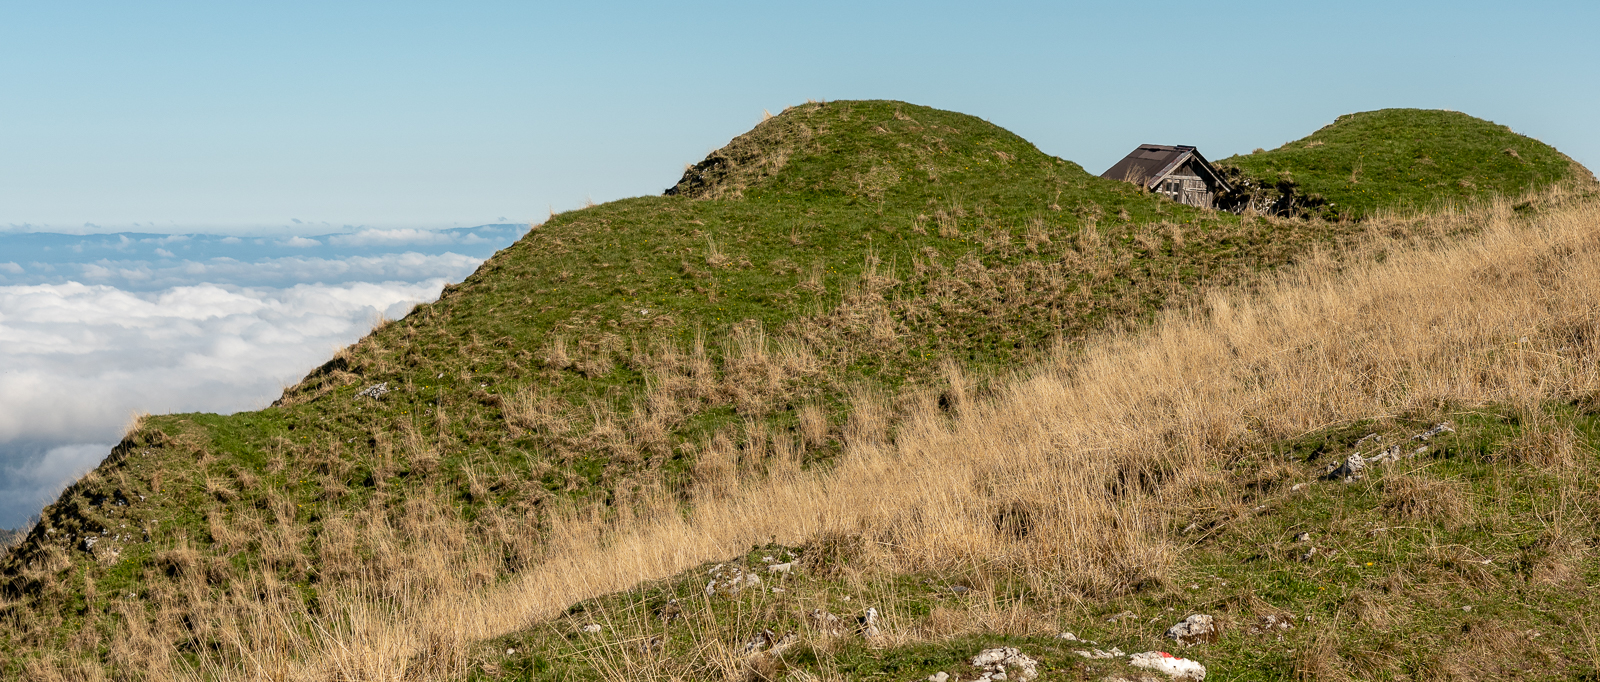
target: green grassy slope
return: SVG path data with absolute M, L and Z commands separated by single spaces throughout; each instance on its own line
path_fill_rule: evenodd
M 696 457 L 722 437 L 742 451 L 762 447 L 762 432 L 804 435 L 807 463 L 826 461 L 851 437 L 848 403 L 864 390 L 880 395 L 892 424 L 899 397 L 933 384 L 943 362 L 954 362 L 979 375 L 1006 370 L 1113 321 L 1137 319 L 1160 307 L 1355 238 L 1354 225 L 1260 219 L 1192 209 L 1093 175 L 977 118 L 903 103 L 868 101 L 803 105 L 766 121 L 687 174 L 676 195 L 622 200 L 553 217 L 441 297 L 342 351 L 268 409 L 229 416 L 191 414 L 150 417 L 95 471 L 65 491 L 30 536 L 0 564 L 0 675 L 16 674 L 31 660 L 49 656 L 134 671 L 119 643 L 130 622 L 181 625 L 156 632 L 191 657 L 221 646 L 209 623 L 235 599 L 258 598 L 266 576 L 274 599 L 298 600 L 314 611 L 327 591 L 383 574 L 384 548 L 347 529 L 386 518 L 403 527 L 425 493 L 462 521 L 468 541 L 494 549 L 493 580 L 537 560 L 548 510 L 570 504 L 624 506 L 639 489 L 660 481 L 691 502 Z M 377 398 L 358 394 L 380 384 L 388 391 Z
M 1471 201 L 1495 195 L 1517 196 L 1564 180 L 1593 180 L 1592 174 L 1549 145 L 1515 133 L 1507 127 L 1450 110 L 1386 109 L 1345 115 L 1311 135 L 1268 151 L 1220 159 L 1216 165 L 1238 169 L 1255 183 L 1274 185 L 1285 179 L 1291 181 L 1299 193 L 1326 201 L 1325 213 L 1360 218 L 1384 208 L 1430 209 L 1445 201 Z
M 714 643 L 735 651 L 761 631 L 804 633 L 803 643 L 776 660 L 748 658 L 751 674 L 824 677 L 922 679 L 941 671 L 971 679 L 978 673 L 965 662 L 981 650 L 1010 645 L 1039 660 L 1046 680 L 1140 679 L 1124 658 L 1085 659 L 1078 650 L 1166 651 L 1201 661 L 1212 679 L 1587 679 L 1599 662 L 1594 646 L 1598 624 L 1581 616 L 1600 606 L 1591 587 L 1600 576 L 1593 549 L 1600 499 L 1587 484 L 1600 469 L 1600 421 L 1591 405 L 1551 404 L 1531 415 L 1501 405 L 1349 424 L 1245 452 L 1213 484 L 1232 505 L 1204 510 L 1171 531 L 1188 549 L 1171 585 L 1114 599 L 1058 602 L 1021 583 L 994 580 L 976 565 L 969 572 L 846 579 L 850 571 L 830 570 L 837 545 L 755 547 L 731 561 L 765 574 L 767 584 L 731 597 L 704 595 L 706 568 L 574 606 L 565 616 L 477 646 L 471 679 L 607 679 L 604 671 L 635 669 L 663 678 L 712 678 L 722 672 Z M 1410 438 L 1447 417 L 1456 429 L 1431 440 L 1426 455 L 1388 465 L 1353 483 L 1321 479 L 1326 468 L 1373 435 L 1414 448 Z M 886 631 L 919 634 L 912 643 L 875 647 L 849 627 L 833 640 L 806 615 L 819 608 L 851 620 L 871 604 L 886 616 Z M 1184 647 L 1163 636 L 1166 628 L 1193 613 L 1212 614 L 1224 627 L 1218 641 Z M 965 610 L 1001 613 L 993 632 L 938 637 Z M 657 639 L 663 642 L 661 653 L 643 657 L 626 644 Z M 794 557 L 799 569 L 775 576 L 761 569 Z M 658 615 L 672 598 L 681 606 L 682 616 L 666 622 Z M 1061 640 L 1061 631 L 1096 644 Z

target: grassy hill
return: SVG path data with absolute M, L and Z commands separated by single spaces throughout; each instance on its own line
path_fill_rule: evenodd
M 1152 564 L 1150 584 L 1128 592 L 1088 593 L 1051 582 L 1066 572 L 1035 556 L 1021 566 L 926 562 L 889 566 L 866 545 L 874 536 L 849 535 L 803 546 L 761 544 L 673 576 L 581 602 L 559 616 L 470 647 L 461 664 L 464 679 L 695 679 L 924 678 L 941 672 L 976 677 L 968 660 L 982 650 L 1010 645 L 1038 660 L 1047 680 L 1140 679 L 1125 656 L 1089 659 L 1078 652 L 1163 650 L 1200 661 L 1219 679 L 1405 679 L 1420 676 L 1513 679 L 1580 679 L 1596 670 L 1586 615 L 1599 605 L 1588 586 L 1600 577 L 1600 563 L 1592 557 L 1596 499 L 1580 492 L 1597 480 L 1597 415 L 1558 401 L 1532 415 L 1497 405 L 1458 406 L 1425 416 L 1456 414 L 1453 431 L 1431 441 L 1428 453 L 1352 483 L 1320 480 L 1322 461 L 1362 450 L 1357 441 L 1374 435 L 1403 443 L 1430 426 L 1420 413 L 1395 420 L 1364 421 L 1246 448 L 1209 486 L 1221 508 L 1193 502 L 1166 518 L 1174 524 L 1146 537 L 1178 555 L 1169 565 Z M 708 573 L 731 563 L 755 571 L 765 582 L 735 595 L 704 593 Z M 1216 641 L 1184 646 L 1163 635 L 1168 627 L 1198 612 L 1221 624 Z M 869 605 L 883 613 L 880 637 L 862 637 L 854 622 Z M 820 609 L 849 623 L 834 630 L 813 615 Z M 659 616 L 675 600 L 685 614 L 669 622 Z M 1028 538 L 1012 538 L 1012 552 L 1030 550 Z M 1550 498 L 1577 495 L 1562 512 Z M 793 563 L 793 570 L 774 574 L 767 567 Z M 637 648 L 658 641 L 660 651 Z M 780 655 L 764 653 L 776 641 Z
M 1564 181 L 1594 182 L 1593 174 L 1549 145 L 1515 133 L 1507 127 L 1451 110 L 1387 109 L 1345 115 L 1310 135 L 1272 150 L 1220 159 L 1217 166 L 1237 170 L 1235 176 L 1268 203 L 1285 194 L 1297 194 L 1301 208 L 1325 216 L 1367 217 L 1382 209 L 1430 210 L 1448 202 L 1469 203 L 1495 196 L 1516 196 Z
M 978 652 L 1009 645 L 1036 659 L 1043 680 L 1141 679 L 1126 655 L 1094 656 L 1098 651 L 1169 651 L 1200 661 L 1220 679 L 1582 679 L 1596 672 L 1593 611 L 1600 470 L 1600 352 L 1593 310 L 1579 307 L 1600 280 L 1600 209 L 1588 202 L 1527 221 L 1506 210 L 1472 216 L 1485 230 L 1452 246 L 1416 248 L 1385 240 L 1365 246 L 1356 264 L 1312 263 L 1258 290 L 1218 292 L 1205 311 L 1176 311 L 1138 335 L 1098 339 L 1081 357 L 1019 377 L 1003 391 L 956 414 L 926 413 L 888 447 L 852 453 L 831 473 L 746 478 L 739 494 L 702 503 L 681 524 L 639 523 L 566 555 L 590 555 L 495 594 L 496 607 L 520 610 L 559 590 L 534 623 L 458 652 L 452 666 L 465 679 L 923 679 L 941 672 L 970 679 L 982 672 L 969 661 Z M 611 566 L 645 578 L 612 593 L 559 579 L 576 564 L 598 579 Z M 1162 633 L 1189 614 L 1209 615 L 1219 628 L 1203 641 L 1181 645 Z M 674 570 L 653 557 L 675 552 L 693 557 Z M 880 615 L 872 634 L 855 624 L 870 607 Z
M 144 419 L 98 469 L 68 488 L 0 567 L 0 674 L 45 679 L 228 677 L 315 679 L 402 670 L 459 673 L 470 641 L 498 636 L 553 606 L 499 609 L 489 625 L 440 618 L 441 600 L 466 602 L 537 579 L 593 543 L 738 499 L 762 481 L 796 480 L 840 470 L 843 454 L 890 448 L 933 421 L 957 418 L 1008 388 L 1011 372 L 1041 363 L 1071 363 L 1088 338 L 1118 325 L 1149 323 L 1162 308 L 1200 301 L 1205 292 L 1342 250 L 1377 233 L 1428 239 L 1479 229 L 1476 224 L 1398 220 L 1374 225 L 1250 217 L 1193 209 L 1087 173 L 978 118 L 895 102 L 808 103 L 771 118 L 690 169 L 667 196 L 628 199 L 555 216 L 440 297 L 340 352 L 266 410 L 233 415 L 167 414 Z M 1077 598 L 1138 594 L 1153 586 L 1132 573 L 1094 569 Z M 590 574 L 575 570 L 593 594 L 624 590 L 654 570 Z M 333 645 L 382 633 L 396 645 L 385 654 Z M 811 530 L 831 529 L 824 509 Z

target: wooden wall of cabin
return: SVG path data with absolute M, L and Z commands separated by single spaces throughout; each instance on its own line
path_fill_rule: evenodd
M 1188 205 L 1206 208 L 1215 208 L 1215 189 L 1199 173 L 1191 160 L 1162 179 L 1157 185 L 1155 190 L 1173 200 Z

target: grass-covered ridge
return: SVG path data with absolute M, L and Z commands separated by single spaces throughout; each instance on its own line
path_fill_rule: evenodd
M 103 671 L 129 679 L 370 676 L 458 669 L 467 646 L 599 593 L 628 589 L 643 576 L 664 577 L 748 539 L 777 506 L 734 508 L 746 521 L 687 536 L 652 554 L 648 568 L 592 560 L 621 533 L 716 512 L 761 486 L 851 471 L 846 453 L 884 451 L 975 408 L 1021 367 L 1073 362 L 1088 337 L 1200 299 L 1202 293 L 1312 259 L 1325 264 L 1356 241 L 1394 236 L 1394 246 L 1476 231 L 1476 215 L 1354 224 L 1237 216 L 1194 209 L 1085 172 L 980 119 L 900 102 L 809 103 L 773 117 L 687 173 L 673 196 L 635 197 L 553 217 L 441 297 L 347 348 L 265 410 L 233 415 L 163 415 L 145 419 L 100 468 L 66 490 L 20 547 L 0 562 L 0 674 L 45 679 Z M 1056 581 L 1064 594 L 1115 596 L 1148 588 L 1160 573 L 1076 553 L 1086 570 Z M 794 545 L 833 521 L 831 504 L 781 534 Z M 987 473 L 971 487 L 976 519 L 1006 486 Z M 1135 457 L 1119 480 L 1161 480 L 1167 464 Z M 860 473 L 917 475 L 917 466 L 883 465 Z M 516 598 L 534 584 L 545 602 Z
M 974 676 L 964 660 L 988 646 L 1018 645 L 1062 680 L 1131 673 L 1127 658 L 1083 659 L 1080 649 L 1170 650 L 1201 661 L 1222 679 L 1574 678 L 1595 673 L 1592 583 L 1600 573 L 1596 558 L 1600 341 L 1593 306 L 1575 304 L 1599 294 L 1600 212 L 1591 204 L 1525 222 L 1507 206 L 1483 216 L 1488 234 L 1453 248 L 1426 250 L 1381 243 L 1382 265 L 1315 264 L 1256 294 L 1229 291 L 1210 300 L 1207 313 L 1171 314 L 1149 333 L 1103 340 L 1084 357 L 1019 379 L 998 396 L 946 414 L 930 408 L 893 443 L 853 450 L 833 473 L 747 477 L 741 491 L 697 506 L 688 519 L 642 523 L 593 545 L 587 576 L 665 578 L 614 592 L 562 584 L 561 569 L 536 585 L 591 597 L 572 607 L 533 588 L 500 593 L 549 618 L 456 658 L 471 679 L 869 679 L 878 672 L 914 680 L 939 671 Z M 1224 627 L 1216 642 L 1185 647 L 1162 637 L 1166 628 L 1191 613 L 1211 614 Z M 724 587 L 733 564 L 764 579 L 732 595 Z M 1357 478 L 1327 474 L 1354 453 L 1370 462 Z M 866 637 L 854 624 L 870 607 L 881 615 L 876 636 Z M 1054 636 L 1065 629 L 1097 645 L 1064 642 Z
M 1290 187 L 1311 200 L 1312 208 L 1331 216 L 1367 217 L 1382 209 L 1429 210 L 1448 202 L 1471 203 L 1493 196 L 1516 196 L 1564 181 L 1594 181 L 1589 171 L 1549 145 L 1513 132 L 1510 128 L 1454 111 L 1411 109 L 1385 109 L 1344 115 L 1307 137 L 1287 143 L 1275 149 L 1220 159 L 1216 165 L 1241 170 L 1243 178 L 1260 185 Z
M 672 577 L 576 604 L 562 615 L 471 648 L 467 679 L 693 679 L 924 678 L 939 672 L 975 677 L 967 659 L 985 649 L 1010 645 L 1039 660 L 1046 679 L 1095 680 L 1140 673 L 1123 657 L 1087 659 L 1077 652 L 1165 650 L 1204 662 L 1210 679 L 1404 679 L 1430 676 L 1511 679 L 1581 679 L 1600 664 L 1590 643 L 1600 632 L 1588 616 L 1598 605 L 1590 585 L 1600 577 L 1592 533 L 1600 499 L 1582 488 L 1600 474 L 1600 411 L 1585 404 L 1556 403 L 1518 408 L 1505 405 L 1455 406 L 1394 419 L 1363 420 L 1245 449 L 1217 477 L 1186 492 L 1221 507 L 1195 503 L 1174 516 L 1167 531 L 1184 554 L 1162 585 L 1105 599 L 1064 599 L 1039 578 L 1005 573 L 979 563 L 901 572 L 856 536 L 833 537 L 801 548 L 767 544 Z M 1354 452 L 1372 453 L 1399 443 L 1408 454 L 1426 443 L 1424 453 L 1372 469 L 1354 483 L 1322 478 L 1328 464 Z M 1185 647 L 1163 636 L 1165 629 L 1192 613 L 1212 615 L 1223 627 L 1217 641 Z M 705 593 L 708 572 L 735 564 L 762 576 L 762 584 L 734 595 Z M 870 606 L 883 614 L 879 637 L 863 637 L 855 620 Z M 1411 440 L 1445 417 L 1452 429 L 1424 441 Z M 819 611 L 841 618 L 843 625 L 815 616 Z

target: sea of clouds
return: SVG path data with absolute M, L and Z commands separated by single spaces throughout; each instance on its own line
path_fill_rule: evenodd
M 0 527 L 20 527 L 69 482 L 100 463 L 137 413 L 203 412 L 225 413 L 263 408 L 311 369 L 368 332 L 377 321 L 402 317 L 415 305 L 436 299 L 444 284 L 462 280 L 488 256 L 522 235 L 523 226 L 495 225 L 453 230 L 369 230 L 317 237 L 247 238 L 210 235 L 72 235 L 0 231 Z

